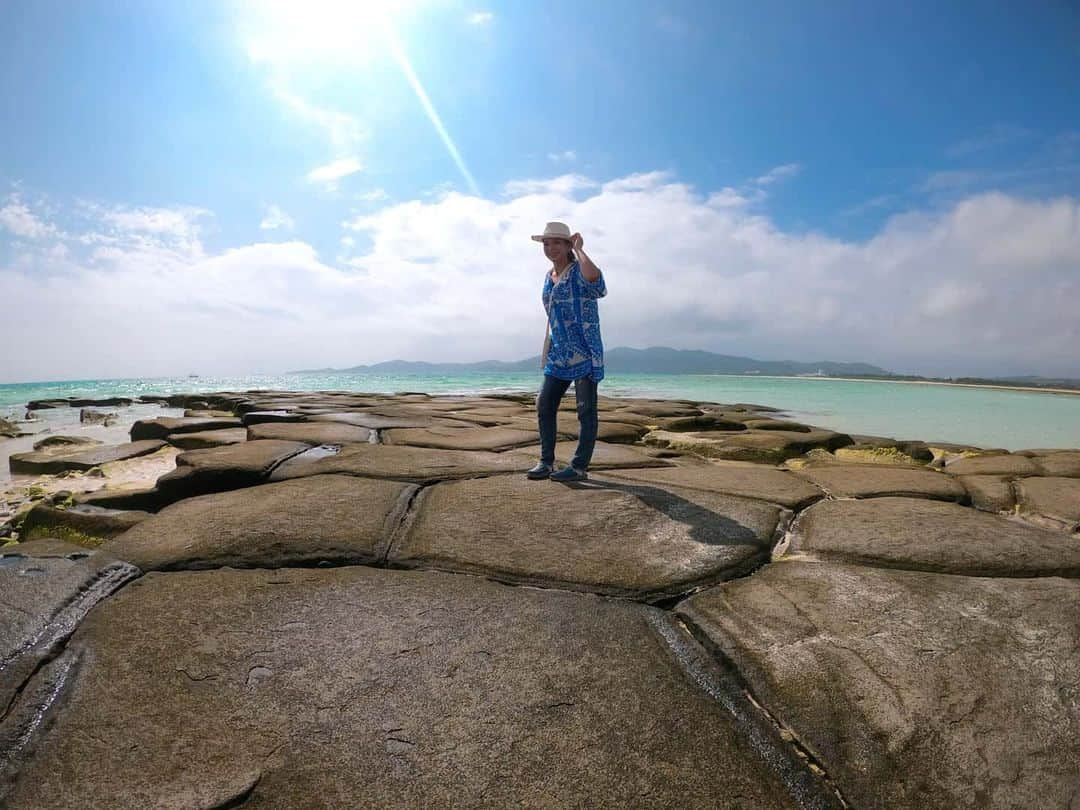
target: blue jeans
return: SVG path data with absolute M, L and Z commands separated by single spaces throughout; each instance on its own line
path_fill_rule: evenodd
M 580 471 L 586 471 L 591 460 L 598 431 L 597 384 L 591 377 L 584 377 L 574 381 L 578 417 L 580 426 L 578 446 L 570 465 Z M 546 375 L 536 401 L 541 447 L 541 462 L 550 466 L 554 465 L 557 427 L 557 415 L 560 401 L 572 382 Z

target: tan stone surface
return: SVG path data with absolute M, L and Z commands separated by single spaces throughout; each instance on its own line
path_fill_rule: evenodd
M 274 470 L 270 480 L 281 480 L 319 474 L 334 473 L 417 482 L 433 481 L 510 472 L 523 472 L 533 465 L 528 460 L 516 454 L 432 449 L 395 445 L 350 445 L 342 448 L 339 453 L 314 460 L 308 453 L 301 454 L 287 461 Z
M 950 576 L 832 564 L 787 562 L 768 566 L 753 576 L 710 589 L 681 604 L 678 611 L 699 627 L 730 657 L 759 701 L 814 754 L 852 807 L 971 808 L 1002 807 L 1067 808 L 1075 804 L 1080 770 L 1080 709 L 1075 686 L 1080 680 L 1080 581 L 1053 578 L 1003 579 Z
M 216 430 L 171 434 L 165 438 L 168 443 L 183 450 L 205 449 L 239 443 L 247 440 L 247 429 L 242 427 Z
M 365 443 L 370 442 L 375 432 L 371 429 L 347 424 L 301 422 L 303 423 L 262 423 L 250 426 L 247 430 L 248 440 L 271 439 L 302 442 L 311 445 L 332 444 Z
M 378 561 L 415 488 L 403 483 L 329 474 L 187 499 L 169 507 L 105 546 L 110 554 L 147 570 L 221 567 L 280 567 L 323 563 L 358 564 Z
M 887 567 L 978 576 L 1030 577 L 1035 576 L 1080 576 L 1080 545 L 1065 535 L 955 504 L 914 498 L 887 497 L 864 500 L 821 501 L 800 514 L 792 530 L 789 555 L 807 554 L 817 558 Z
M 537 430 L 526 430 L 504 427 L 491 427 L 461 428 L 438 426 L 427 428 L 398 428 L 386 430 L 384 434 L 385 444 L 400 445 L 456 450 L 483 450 L 496 451 L 529 445 L 537 440 Z
M 937 471 L 921 469 L 910 469 L 877 465 L 847 465 L 835 464 L 826 466 L 810 466 L 793 473 L 810 481 L 831 495 L 843 498 L 861 498 L 887 496 L 921 497 L 942 500 L 959 501 L 966 498 L 967 492 L 957 481 Z
M 1080 531 L 1080 479 L 1074 478 L 1039 477 L 1022 479 L 1016 482 L 1019 511 L 1026 516 L 1039 519 L 1043 523 L 1071 532 Z
M 722 704 L 686 675 L 652 626 L 657 613 L 639 605 L 562 592 L 509 588 L 473 577 L 355 568 L 153 573 L 118 593 L 85 621 L 58 662 L 80 661 L 68 677 L 59 704 L 6 798 L 7 809 L 267 806 L 272 807 L 586 807 L 771 808 L 809 806 L 790 794 Z
M 394 543 L 389 559 L 396 563 L 478 572 L 509 580 L 621 595 L 658 596 L 683 591 L 699 582 L 744 573 L 767 560 L 781 512 L 777 506 L 713 493 L 656 486 L 593 475 L 586 483 L 568 486 L 548 481 L 530 481 L 516 475 L 439 484 L 422 492 L 406 534 Z
M 988 512 L 1011 512 L 1015 506 L 1015 497 L 1012 484 L 1009 478 L 1005 476 L 989 475 L 966 475 L 957 476 L 957 480 L 964 486 L 974 507 Z
M 1011 454 L 995 454 L 993 455 L 981 455 L 958 459 L 947 464 L 944 469 L 948 473 L 954 475 L 1038 475 L 1040 470 L 1031 459 L 1023 456 Z
M 681 464 L 672 468 L 656 470 L 629 470 L 613 472 L 612 476 L 663 486 L 674 486 L 770 501 L 789 508 L 799 508 L 821 498 L 824 494 L 817 486 L 788 472 L 759 464 L 717 460 L 710 463 L 690 466 Z

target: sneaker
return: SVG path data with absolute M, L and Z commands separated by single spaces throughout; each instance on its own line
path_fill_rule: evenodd
M 552 467 L 542 462 L 541 462 L 526 472 L 526 477 L 531 480 L 540 480 L 549 478 L 552 473 Z
M 564 483 L 582 481 L 588 478 L 587 473 L 579 470 L 571 466 L 568 466 L 550 475 L 550 480 Z

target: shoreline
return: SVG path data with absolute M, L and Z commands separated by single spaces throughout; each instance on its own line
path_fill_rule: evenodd
M 717 374 L 699 376 L 734 377 L 753 379 L 785 379 L 877 383 L 892 384 L 925 385 L 979 389 L 1002 390 L 1080 396 L 1080 389 L 1047 388 L 1027 386 L 996 384 L 963 383 L 929 380 L 895 380 L 875 378 L 819 376 L 771 375 L 738 375 Z

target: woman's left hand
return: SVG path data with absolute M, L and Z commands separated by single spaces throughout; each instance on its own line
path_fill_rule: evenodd
M 580 251 L 583 247 L 583 238 L 580 233 L 576 233 L 572 235 L 571 240 L 572 248 L 576 251 Z

